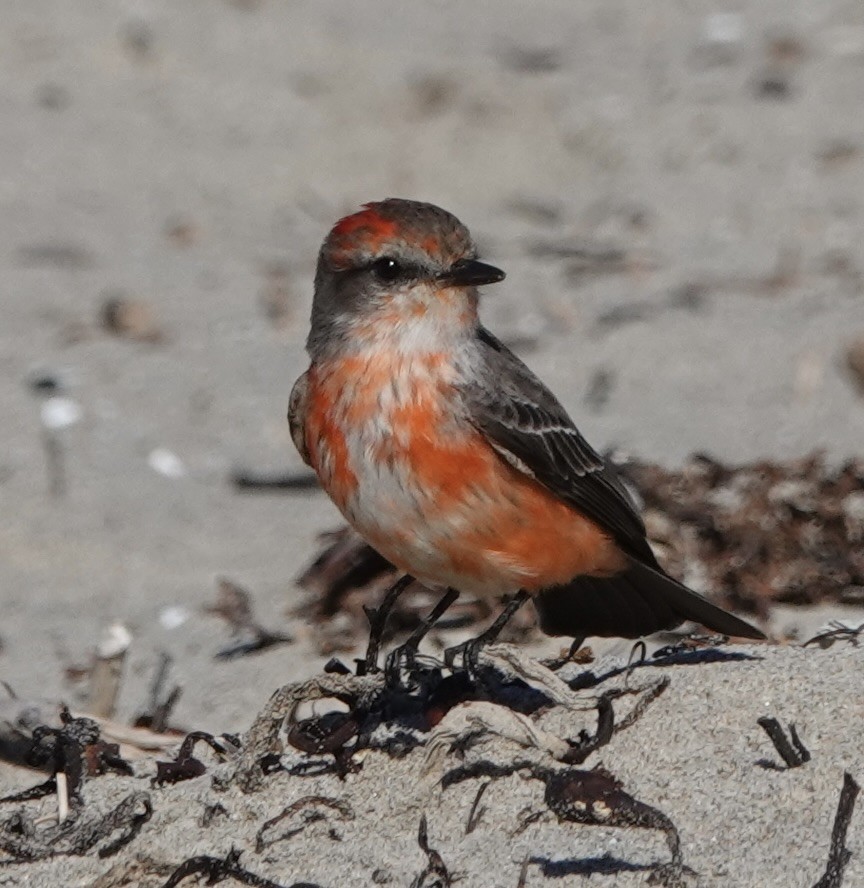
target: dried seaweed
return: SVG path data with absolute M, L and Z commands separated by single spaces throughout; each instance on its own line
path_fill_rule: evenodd
M 102 842 L 106 842 L 96 853 L 103 858 L 111 856 L 133 840 L 152 815 L 152 806 L 149 794 L 141 791 L 131 793 L 112 809 L 104 814 L 87 810 L 80 806 L 71 809 L 68 817 L 61 822 L 40 829 L 37 821 L 25 811 L 19 810 L 0 822 L 0 849 L 13 859 L 7 862 L 23 863 L 63 855 L 85 855 Z M 119 834 L 108 842 L 113 833 Z
M 453 883 L 453 878 L 449 872 L 439 852 L 429 846 L 428 842 L 426 814 L 421 816 L 418 832 L 418 844 L 427 857 L 427 865 L 411 883 L 411 888 L 450 888 Z
M 811 760 L 811 755 L 799 737 L 795 725 L 790 723 L 789 728 L 790 739 L 786 737 L 777 719 L 763 716 L 756 721 L 770 739 L 789 770 L 800 766 Z M 768 767 L 776 768 L 777 766 L 769 762 Z
M 180 746 L 175 760 L 171 762 L 156 762 L 157 773 L 152 782 L 153 786 L 158 786 L 180 782 L 198 777 L 206 773 L 206 766 L 198 759 L 191 755 L 197 742 L 205 742 L 217 755 L 224 756 L 229 750 L 208 732 L 196 731 L 189 734 L 185 737 Z
M 285 633 L 272 632 L 264 627 L 254 618 L 250 593 L 228 579 L 221 578 L 217 581 L 218 595 L 216 603 L 206 608 L 207 612 L 220 617 L 228 623 L 234 636 L 233 642 L 216 653 L 217 659 L 231 659 L 257 652 L 278 644 L 293 643 L 293 638 Z
M 322 808 L 336 813 L 341 820 L 353 820 L 355 815 L 350 805 L 338 799 L 316 795 L 305 796 L 283 809 L 281 813 L 269 819 L 261 826 L 256 834 L 255 847 L 256 852 L 260 853 L 266 848 L 278 841 L 282 841 L 300 833 L 311 823 L 326 819 L 327 815 Z M 294 827 L 282 835 L 275 838 L 265 839 L 265 833 L 276 825 L 298 813 L 302 813 L 302 824 Z
M 860 787 L 848 772 L 845 772 L 843 785 L 832 830 L 831 845 L 828 862 L 825 873 L 812 888 L 841 888 L 844 870 L 853 853 L 847 849 L 845 843 L 847 831 L 853 814 L 856 800 Z
M 206 875 L 208 885 L 213 885 L 225 880 L 230 879 L 253 888 L 320 888 L 320 886 L 310 882 L 294 883 L 290 886 L 284 886 L 251 872 L 240 865 L 241 852 L 233 848 L 224 859 L 203 855 L 190 858 L 182 863 L 172 874 L 162 888 L 174 888 L 191 875 Z
M 703 455 L 694 455 L 680 471 L 670 471 L 654 465 L 631 461 L 620 468 L 644 498 L 646 524 L 652 539 L 660 545 L 659 557 L 675 576 L 700 576 L 708 593 L 721 605 L 765 616 L 772 603 L 813 604 L 822 602 L 861 603 L 864 580 L 864 550 L 859 543 L 864 539 L 864 460 L 850 460 L 838 468 L 829 467 L 820 452 L 788 462 L 763 461 L 732 468 Z
M 0 802 L 18 802 L 41 798 L 57 791 L 57 774 L 64 775 L 65 789 L 70 804 L 73 808 L 80 804 L 83 781 L 86 776 L 95 776 L 111 771 L 128 775 L 132 773 L 131 765 L 119 756 L 119 745 L 101 740 L 99 726 L 94 720 L 83 717 L 73 717 L 67 708 L 63 707 L 60 712 L 61 728 L 42 725 L 34 727 L 28 750 L 25 755 L 25 763 L 32 767 L 49 771 L 51 775 L 48 780 L 28 789 L 2 798 Z
M 684 866 L 679 834 L 671 820 L 661 811 L 640 801 L 623 790 L 623 784 L 606 770 L 599 767 L 589 771 L 574 768 L 554 769 L 529 761 L 515 761 L 505 766 L 483 760 L 453 770 L 444 775 L 440 783 L 444 789 L 467 780 L 483 777 L 493 781 L 522 771 L 545 784 L 544 800 L 546 808 L 525 815 L 514 833 L 519 834 L 550 811 L 560 822 L 573 822 L 589 825 L 627 827 L 659 830 L 665 834 L 671 857 L 669 862 L 652 866 L 652 878 L 670 888 L 684 884 L 684 876 L 692 872 Z M 528 865 L 524 862 L 519 876 L 521 885 L 525 883 Z

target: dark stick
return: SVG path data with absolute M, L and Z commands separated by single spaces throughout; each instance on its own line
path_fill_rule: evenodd
M 519 878 L 517 884 L 517 888 L 526 888 L 528 869 L 531 862 L 530 854 L 524 858 L 521 866 Z
M 286 887 L 247 870 L 239 865 L 240 852 L 233 848 L 224 859 L 207 856 L 199 856 L 190 858 L 178 867 L 164 884 L 163 888 L 173 888 L 189 876 L 199 874 L 206 875 L 208 880 L 206 884 L 212 885 L 230 878 L 252 888 L 284 888 Z M 319 886 L 305 883 L 295 883 L 289 888 L 319 888 Z
M 46 464 L 49 483 L 49 493 L 56 498 L 62 498 L 66 492 L 65 454 L 59 437 L 52 429 L 44 428 L 42 435 L 43 445 L 46 457 Z
M 320 485 L 317 476 L 311 472 L 297 473 L 269 474 L 242 469 L 235 469 L 231 475 L 231 482 L 236 489 L 244 492 L 262 491 L 296 490 L 301 491 L 318 489 Z
M 778 753 L 790 769 L 800 766 L 811 759 L 809 751 L 804 746 L 797 734 L 794 725 L 790 725 L 790 733 L 792 737 L 792 744 L 786 737 L 777 719 L 770 717 L 760 717 L 757 723 L 763 728 L 773 743 Z
M 492 782 L 491 780 L 481 784 L 477 792 L 470 811 L 465 831 L 466 835 L 472 833 L 479 823 L 482 816 L 486 809 L 478 806 L 485 792 Z
M 860 787 L 848 772 L 845 772 L 843 786 L 832 830 L 831 844 L 828 862 L 824 875 L 812 888 L 841 888 L 844 870 L 853 853 L 845 847 L 846 834 L 849 826 Z
M 452 877 L 447 869 L 441 856 L 436 850 L 429 847 L 428 840 L 426 815 L 422 814 L 418 832 L 418 844 L 427 857 L 427 865 L 411 884 L 411 888 L 430 888 L 434 885 L 440 888 L 449 888 L 452 884 Z M 433 878 L 427 882 L 427 877 Z

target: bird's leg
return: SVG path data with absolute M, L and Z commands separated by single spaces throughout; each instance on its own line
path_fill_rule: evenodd
M 386 623 L 398 599 L 405 590 L 415 579 L 411 576 L 406 574 L 399 578 L 388 590 L 380 606 L 376 608 L 363 606 L 370 624 L 370 635 L 365 658 L 357 663 L 357 675 L 363 675 L 370 674 L 378 671 L 378 656 Z
M 459 596 L 459 591 L 449 587 L 444 595 L 438 602 L 429 614 L 417 627 L 403 644 L 395 649 L 387 656 L 385 666 L 385 681 L 388 687 L 399 687 L 401 683 L 401 674 L 404 668 L 410 675 L 414 668 L 419 645 L 428 633 Z
M 495 642 L 503 629 L 513 616 L 531 596 L 526 590 L 519 590 L 507 604 L 501 613 L 489 627 L 476 637 L 446 650 L 444 656 L 446 665 L 452 670 L 457 656 L 461 653 L 463 658 L 463 667 L 472 678 L 476 675 L 478 655 L 481 649 Z

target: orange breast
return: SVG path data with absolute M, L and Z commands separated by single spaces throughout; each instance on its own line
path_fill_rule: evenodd
M 523 587 L 531 591 L 567 582 L 579 574 L 611 574 L 623 568 L 624 558 L 612 539 L 594 523 L 505 461 L 463 415 L 457 394 L 438 367 L 428 367 L 406 378 L 398 363 L 379 359 L 375 367 L 352 365 L 349 360 L 317 378 L 312 373 L 306 429 L 310 455 L 326 490 L 348 519 L 370 544 L 402 569 L 427 582 L 490 596 Z
M 458 451 L 428 445 L 412 448 L 411 462 L 419 485 L 436 489 L 441 514 L 465 515 L 468 519 L 458 532 L 441 540 L 440 545 L 456 572 L 469 575 L 477 581 L 504 584 L 505 588 L 523 588 L 532 591 L 567 582 L 580 574 L 608 575 L 619 571 L 624 566 L 624 559 L 614 541 L 595 524 L 534 480 L 509 464 L 492 448 L 478 431 L 463 439 Z

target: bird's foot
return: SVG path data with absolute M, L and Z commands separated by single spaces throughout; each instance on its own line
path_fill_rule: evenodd
M 417 660 L 419 645 L 428 633 L 459 596 L 459 592 L 452 588 L 447 590 L 429 614 L 412 633 L 404 643 L 389 653 L 385 662 L 385 684 L 389 689 L 409 689 L 416 684 L 415 675 L 418 671 Z
M 414 581 L 413 577 L 406 574 L 398 579 L 387 591 L 380 606 L 376 608 L 363 607 L 370 625 L 370 633 L 365 658 L 357 661 L 357 675 L 364 675 L 379 672 L 378 657 L 384 633 L 388 619 L 399 597 Z
M 482 649 L 496 641 L 501 632 L 513 616 L 531 596 L 524 590 L 520 590 L 507 604 L 501 613 L 491 625 L 479 635 L 460 644 L 447 649 L 444 654 L 445 664 L 451 671 L 455 671 L 455 663 L 460 654 L 462 658 L 462 667 L 473 681 L 477 678 L 479 653 Z

